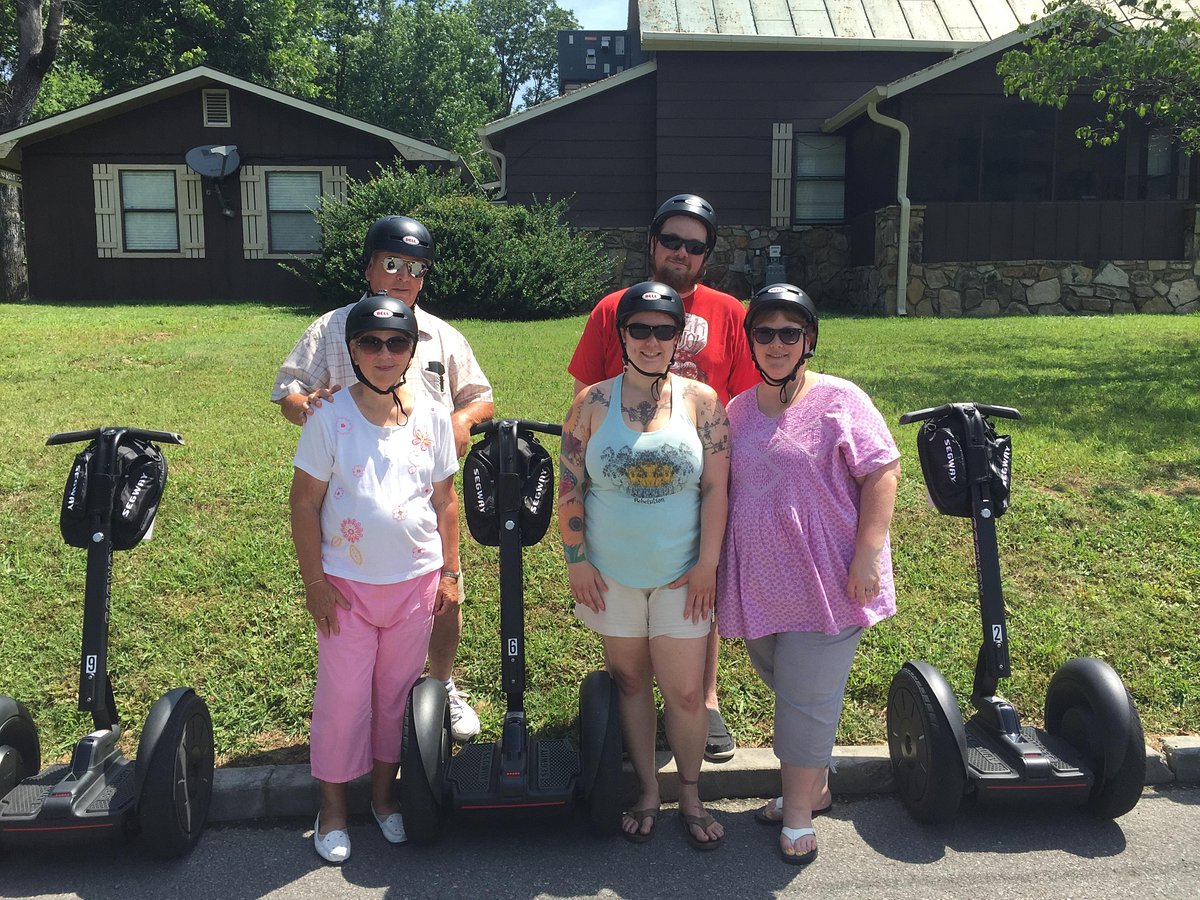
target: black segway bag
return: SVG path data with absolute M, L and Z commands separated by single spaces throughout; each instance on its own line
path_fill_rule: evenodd
M 472 537 L 483 546 L 499 546 L 501 513 L 499 506 L 500 468 L 500 432 L 494 429 L 472 446 L 463 463 L 463 487 L 466 521 Z M 518 518 L 523 546 L 534 546 L 543 538 L 549 526 L 555 501 L 553 465 L 550 456 L 530 430 L 518 430 L 514 463 L 519 480 L 521 500 Z
M 995 517 L 1002 515 L 1008 509 L 1011 483 L 1011 438 L 1006 435 L 997 435 L 989 420 L 982 415 L 987 463 L 987 473 L 968 473 L 966 449 L 968 444 L 967 423 L 959 413 L 949 413 L 939 418 L 926 421 L 917 435 L 917 448 L 923 475 L 931 500 L 938 511 L 946 515 L 969 518 L 972 514 L 971 483 L 980 478 L 988 480 Z
M 128 550 L 140 543 L 151 526 L 165 488 L 167 473 L 166 459 L 155 444 L 135 438 L 127 438 L 117 447 L 115 481 L 111 526 L 112 545 L 114 550 Z M 64 541 L 72 547 L 86 548 L 90 542 L 93 527 L 88 515 L 91 491 L 100 489 L 97 474 L 98 460 L 98 443 L 94 441 L 76 455 L 65 486 L 60 517 L 60 528 Z

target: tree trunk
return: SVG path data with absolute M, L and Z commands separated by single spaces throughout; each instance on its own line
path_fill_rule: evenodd
M 20 204 L 20 194 L 18 188 L 9 184 L 0 184 L 0 300 L 9 301 L 24 299 L 28 296 L 28 287 Z
M 42 0 L 16 0 L 18 43 L 18 57 L 7 85 L 0 84 L 0 132 L 16 129 L 28 122 L 44 77 L 55 59 L 60 40 L 63 18 L 63 0 L 51 0 L 44 21 Z M 0 300 L 18 300 L 27 296 L 26 260 L 19 190 L 11 184 L 0 184 Z

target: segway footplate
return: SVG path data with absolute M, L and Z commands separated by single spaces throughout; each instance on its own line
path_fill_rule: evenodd
M 55 765 L 38 774 L 26 779 L 18 784 L 10 793 L 0 800 L 0 825 L 6 820 L 28 819 L 36 817 L 40 811 L 43 803 L 50 790 L 68 774 L 69 767 L 65 765 Z

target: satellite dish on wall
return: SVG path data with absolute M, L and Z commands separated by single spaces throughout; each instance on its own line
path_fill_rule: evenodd
M 236 145 L 203 145 L 190 149 L 185 156 L 185 163 L 200 176 L 219 180 L 232 173 L 241 165 Z
M 235 215 L 232 207 L 227 203 L 221 191 L 220 182 L 226 177 L 236 171 L 240 164 L 240 158 L 235 145 L 202 145 L 193 148 L 185 153 L 185 161 L 189 168 L 202 177 L 213 180 L 215 189 L 222 206 L 222 212 L 225 217 L 231 218 Z

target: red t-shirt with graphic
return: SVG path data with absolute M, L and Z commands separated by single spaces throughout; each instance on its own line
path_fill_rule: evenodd
M 746 308 L 732 296 L 699 284 L 695 291 L 683 300 L 686 315 L 685 326 L 671 369 L 673 373 L 711 385 L 725 405 L 734 396 L 759 383 L 760 379 L 749 352 L 743 327 Z M 623 371 L 623 360 L 615 322 L 618 301 L 625 291 L 619 290 L 603 297 L 592 310 L 568 368 L 569 373 L 587 386 L 618 375 Z

